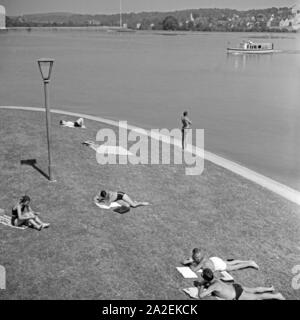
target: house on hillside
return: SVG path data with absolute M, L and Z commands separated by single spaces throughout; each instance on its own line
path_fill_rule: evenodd
M 297 4 L 292 7 L 292 17 L 291 21 L 292 29 L 295 30 L 299 30 L 300 28 L 300 4 Z
M 6 11 L 4 6 L 0 5 L 0 29 L 6 29 Z

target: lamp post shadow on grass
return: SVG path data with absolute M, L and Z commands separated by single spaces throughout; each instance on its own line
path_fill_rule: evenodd
M 35 159 L 27 159 L 25 160 L 21 160 L 20 163 L 22 165 L 27 165 L 32 167 L 36 170 L 48 180 L 50 179 L 49 175 L 45 173 L 42 169 L 37 166 L 37 160 Z

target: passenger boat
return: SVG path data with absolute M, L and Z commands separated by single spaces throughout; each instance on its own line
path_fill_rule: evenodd
M 258 43 L 247 40 L 249 41 L 244 41 L 239 44 L 239 46 L 235 47 L 228 47 L 227 50 L 228 53 L 246 53 L 253 54 L 253 53 L 257 54 L 261 54 L 270 53 L 274 52 L 274 47 L 273 43 Z

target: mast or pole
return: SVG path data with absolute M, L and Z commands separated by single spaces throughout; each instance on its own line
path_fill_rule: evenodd
M 122 28 L 122 0 L 120 0 L 120 28 Z

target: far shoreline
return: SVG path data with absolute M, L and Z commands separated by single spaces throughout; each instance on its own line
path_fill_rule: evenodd
M 215 33 L 222 34 L 226 33 L 241 34 L 296 34 L 300 32 L 293 29 L 292 30 L 284 29 L 285 30 L 277 29 L 265 31 L 257 31 L 252 30 L 246 31 L 202 31 L 194 30 L 196 31 L 188 30 L 184 31 L 184 30 L 141 30 L 137 29 L 123 28 L 116 26 L 61 26 L 51 26 L 39 27 L 29 26 L 25 27 L 23 26 L 21 27 L 6 27 L 5 29 L 1 29 L 0 32 L 17 31 L 79 31 L 100 31 L 126 33 L 165 34 L 183 35 L 198 34 L 217 34 Z

